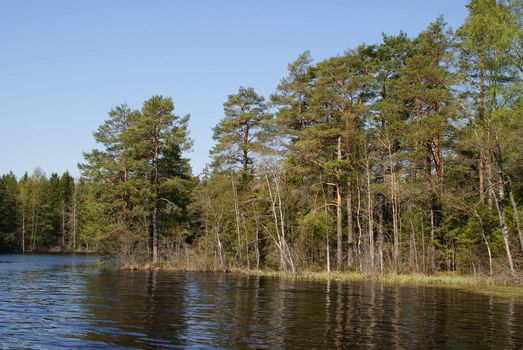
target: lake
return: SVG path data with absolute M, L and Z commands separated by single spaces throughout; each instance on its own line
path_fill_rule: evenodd
M 521 349 L 523 345 L 523 304 L 515 299 L 501 299 L 448 288 L 422 287 L 366 282 L 322 282 L 283 280 L 272 278 L 239 276 L 234 274 L 155 271 L 120 271 L 99 263 L 99 257 L 87 255 L 29 254 L 25 255 L 0 255 L 0 349 L 112 349 L 205 348 L 331 349 L 335 348 L 374 349 Z

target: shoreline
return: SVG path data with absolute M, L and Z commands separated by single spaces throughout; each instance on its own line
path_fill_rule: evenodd
M 232 268 L 224 271 L 220 270 L 198 270 L 177 268 L 165 263 L 161 263 L 155 266 L 147 264 L 142 266 L 136 265 L 122 265 L 119 269 L 130 270 L 149 270 L 194 272 L 225 273 L 234 275 L 253 276 L 291 280 L 312 281 L 362 282 L 379 282 L 389 284 L 395 284 L 407 286 L 436 287 L 451 288 L 484 295 L 505 298 L 516 298 L 523 304 L 523 284 L 504 284 L 494 281 L 487 277 L 480 277 L 469 275 L 462 275 L 443 273 L 438 273 L 431 275 L 411 273 L 412 274 L 394 274 L 390 273 L 384 274 L 371 274 L 356 272 L 323 272 L 303 271 L 296 274 L 282 271 L 247 269 Z
M 261 271 L 254 270 L 250 271 L 233 271 L 231 272 L 251 276 L 261 276 L 273 278 L 292 279 L 307 281 L 323 281 L 352 282 L 377 282 L 392 285 L 431 287 L 451 288 L 489 296 L 508 298 L 516 298 L 523 303 L 523 286 L 514 284 L 500 284 L 485 278 L 462 275 L 436 274 L 432 275 L 418 274 L 368 274 L 356 272 L 315 272 L 307 271 L 294 275 L 285 272 L 271 271 Z
M 51 254 L 58 255 L 62 254 L 67 255 L 67 254 L 88 255 L 104 255 L 99 252 L 94 251 L 76 250 L 54 250 L 50 249 L 52 250 L 37 250 L 22 252 L 0 252 L 0 254 L 5 255 L 28 255 L 47 254 Z

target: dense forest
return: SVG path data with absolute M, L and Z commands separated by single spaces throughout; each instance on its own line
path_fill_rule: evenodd
M 199 176 L 193 176 L 187 155 L 192 146 L 188 131 L 189 116 L 176 116 L 172 98 L 154 95 L 135 110 L 124 104 L 113 108 L 94 136 L 100 148 L 84 154 L 80 179 L 74 179 L 67 173 L 46 175 L 39 169 L 18 179 L 12 173 L 0 177 L 0 249 L 13 251 L 66 250 L 116 253 L 126 264 L 170 263 L 178 267 L 202 269 L 265 268 L 295 272 L 303 270 L 347 270 L 365 272 L 424 272 L 445 271 L 514 277 L 521 276 L 523 261 L 523 60 L 523 1 L 472 0 L 468 5 L 469 14 L 462 26 L 454 31 L 439 17 L 414 39 L 403 33 L 384 36 L 378 45 L 363 44 L 340 55 L 314 63 L 308 51 L 288 65 L 288 72 L 270 96 L 261 96 L 251 87 L 241 87 L 225 100 L 223 117 L 213 130 L 212 161 Z

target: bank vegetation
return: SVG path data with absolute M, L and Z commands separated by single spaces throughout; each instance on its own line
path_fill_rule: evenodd
M 523 5 L 521 1 L 472 0 L 468 5 L 469 14 L 462 26 L 452 31 L 440 17 L 414 38 L 404 33 L 383 36 L 381 43 L 361 45 L 316 63 L 307 51 L 298 56 L 271 96 L 262 96 L 250 87 L 241 87 L 226 98 L 223 117 L 213 130 L 215 145 L 210 151 L 212 161 L 198 177 L 193 175 L 186 155 L 192 144 L 188 134 L 189 116 L 176 115 L 171 97 L 152 96 L 137 110 L 123 104 L 111 110 L 105 123 L 93 134 L 100 147 L 85 154 L 79 181 L 72 181 L 68 174 L 46 177 L 40 172 L 17 179 L 10 173 L 0 179 L 1 242 L 5 249 L 28 251 L 44 245 L 98 250 L 117 254 L 127 267 L 171 265 L 183 269 L 214 270 L 268 270 L 299 274 L 305 271 L 359 273 L 367 276 L 440 273 L 463 274 L 521 283 L 523 256 L 523 227 L 521 221 L 523 197 Z

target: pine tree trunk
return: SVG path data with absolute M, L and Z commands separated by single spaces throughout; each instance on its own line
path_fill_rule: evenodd
M 485 151 L 482 136 L 479 140 L 479 148 L 480 152 L 479 157 L 479 189 L 480 201 L 483 202 L 484 201 L 485 187 L 485 162 L 486 158 L 485 155 Z M 480 124 L 480 133 L 483 137 L 483 128 L 482 130 L 484 119 L 484 77 L 483 56 L 480 59 L 479 80 L 480 78 L 479 89 L 479 111 L 478 117 Z
M 259 221 L 257 213 L 254 213 L 255 223 L 256 224 L 255 231 L 255 249 L 256 265 L 256 269 L 259 270 L 260 266 L 260 259 L 259 240 L 259 230 L 260 224 L 259 226 Z
M 242 170 L 242 174 L 245 178 L 246 174 L 247 176 L 249 159 L 248 151 L 249 137 L 250 129 L 248 125 L 247 125 L 245 129 L 245 130 L 242 141 Z
M 425 249 L 426 244 L 425 235 L 425 231 L 423 221 L 423 213 L 421 213 L 421 228 L 422 254 L 422 264 L 423 272 L 427 272 L 427 264 L 426 247 Z
M 414 225 L 411 218 L 410 220 L 411 232 L 410 244 L 409 242 L 410 250 L 410 263 L 412 271 L 416 271 L 417 272 L 419 270 L 418 265 L 418 256 L 417 249 L 416 236 L 414 226 Z
M 523 252 L 523 232 L 520 219 L 519 212 L 515 199 L 513 194 L 512 187 L 510 180 L 508 184 L 509 186 L 508 192 L 509 190 L 509 196 L 511 203 L 514 215 L 514 220 L 515 222 L 520 244 L 521 251 Z
M 153 198 L 152 223 L 152 233 L 151 237 L 152 253 L 152 261 L 155 265 L 158 261 L 158 212 L 159 190 L 159 166 L 158 162 L 159 158 L 159 139 L 160 131 L 157 125 L 155 130 L 155 134 L 153 137 L 153 147 L 154 151 L 153 160 Z
M 77 203 L 77 185 L 75 185 L 74 193 L 73 198 L 73 249 L 75 252 L 77 248 L 76 235 L 77 237 L 76 227 L 77 215 L 76 211 Z
M 431 226 L 430 243 L 430 255 L 431 271 L 434 271 L 436 267 L 435 264 L 435 240 L 434 242 L 435 236 L 435 227 L 434 212 L 433 208 L 431 208 L 430 213 Z
M 390 179 L 390 184 L 391 200 L 392 208 L 393 230 L 393 250 L 394 270 L 397 271 L 399 262 L 399 245 L 398 222 L 397 210 L 396 189 L 396 185 L 394 165 L 392 155 L 392 151 L 389 143 L 388 151 L 389 155 Z
M 152 216 L 152 259 L 154 265 L 158 262 L 158 201 L 156 200 L 155 199 L 154 204 Z
M 357 205 L 356 218 L 358 230 L 357 252 L 357 254 L 358 262 L 360 266 L 360 270 L 362 269 L 361 262 L 361 246 L 362 236 L 363 232 L 360 218 L 361 208 L 361 192 L 359 179 L 357 179 Z
M 62 205 L 62 250 L 63 252 L 66 248 L 66 239 L 65 220 L 65 201 Z
M 494 178 L 492 168 L 493 165 L 492 162 L 487 159 L 486 160 L 486 170 L 487 182 L 488 184 L 492 183 L 492 182 Z M 495 198 L 492 191 L 487 191 L 488 197 L 488 206 L 492 208 L 493 204 L 494 201 L 495 203 Z
M 329 230 L 327 227 L 326 234 L 326 268 L 327 272 L 330 272 L 331 271 L 330 264 L 330 243 Z M 328 212 L 327 208 L 328 206 L 328 205 L 325 199 L 325 205 L 324 209 L 326 216 Z
M 378 252 L 380 267 L 380 272 L 383 273 L 384 271 L 383 251 L 384 237 L 384 200 L 383 196 L 380 196 L 381 202 L 378 214 L 378 238 L 377 236 L 378 243 Z
M 484 146 L 480 145 L 480 149 L 479 170 L 479 191 L 480 201 L 484 203 L 484 198 L 485 188 L 484 183 L 485 185 L 485 159 L 483 147 Z
M 436 175 L 438 180 L 438 184 L 441 185 L 442 184 L 443 176 L 443 158 L 441 142 L 440 136 L 436 136 L 433 141 L 434 147 L 433 155 L 433 159 L 435 167 Z
M 353 263 L 354 259 L 354 240 L 353 223 L 352 202 L 351 183 L 350 178 L 347 182 L 347 192 L 346 196 L 347 212 L 347 231 L 348 239 L 347 258 L 348 268 L 350 269 Z
M 31 249 L 33 252 L 35 248 L 36 238 L 35 236 L 36 232 L 36 216 L 37 218 L 36 208 L 34 204 L 33 206 L 32 220 L 31 231 L 31 238 L 30 236 L 31 244 Z
M 342 201 L 341 186 L 338 178 L 336 185 L 336 194 L 337 200 L 336 204 L 337 232 L 337 245 L 336 256 L 337 270 L 340 271 L 342 267 L 343 260 L 342 251 L 343 230 L 342 223 L 343 225 L 342 206 Z M 337 154 L 337 159 L 340 163 L 342 158 L 341 151 L 341 137 L 338 137 Z
M 369 244 L 370 266 L 371 271 L 374 270 L 374 236 L 373 207 L 370 177 L 370 172 L 368 155 L 366 161 L 367 185 L 367 204 L 368 226 Z
M 25 209 L 25 205 L 22 211 L 22 253 L 25 253 L 25 224 L 26 218 Z

